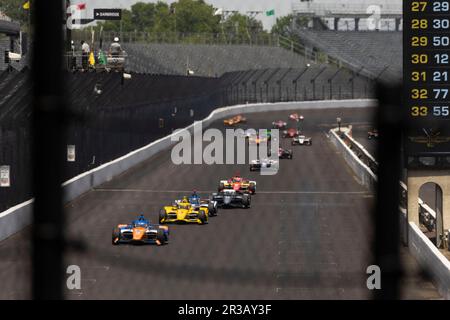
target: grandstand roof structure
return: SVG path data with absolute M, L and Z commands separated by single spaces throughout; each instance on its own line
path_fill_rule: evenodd
M 5 34 L 9 36 L 15 36 L 15 37 L 19 36 L 20 32 L 20 24 L 12 21 L 6 20 L 1 20 L 0 18 L 0 34 Z
M 292 8 L 294 13 L 299 15 L 315 17 L 330 17 L 342 18 L 346 17 L 350 18 L 353 17 L 366 18 L 373 14 L 370 10 L 368 13 L 368 8 L 372 6 L 379 6 L 381 10 L 380 12 L 381 18 L 398 18 L 402 17 L 402 1 L 384 0 L 349 0 L 345 1 L 325 0 L 303 0 L 295 3 Z

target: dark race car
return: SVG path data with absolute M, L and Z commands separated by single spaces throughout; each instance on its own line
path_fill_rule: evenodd
M 280 160 L 281 159 L 292 159 L 293 157 L 293 151 L 289 149 L 287 149 L 279 148 L 278 155 Z
M 225 189 L 217 193 L 212 193 L 211 200 L 217 202 L 218 206 L 224 208 L 229 207 L 233 207 L 250 208 L 251 202 L 251 195 L 247 193 L 242 193 L 237 191 L 233 189 Z
M 368 139 L 377 139 L 378 137 L 378 131 L 379 130 L 375 129 L 368 132 Z

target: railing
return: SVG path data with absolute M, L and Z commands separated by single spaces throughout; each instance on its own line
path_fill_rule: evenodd
M 291 51 L 295 53 L 299 54 L 315 62 L 319 61 L 318 60 L 318 56 L 317 56 L 316 52 L 307 49 L 303 44 L 296 42 L 289 38 L 281 36 L 278 36 L 278 46 Z
M 148 43 L 171 44 L 228 45 L 240 45 L 269 46 L 280 47 L 298 54 L 315 63 L 329 63 L 340 67 L 345 66 L 349 69 L 353 68 L 349 64 L 334 57 L 330 56 L 326 53 L 317 49 L 310 48 L 301 43 L 290 38 L 275 34 L 264 33 L 249 35 L 226 33 L 179 33 L 171 32 L 161 33 L 135 32 L 112 32 L 108 31 L 101 34 L 94 33 L 94 43 L 98 43 L 101 37 L 103 43 L 107 44 L 113 41 L 115 37 L 119 37 L 121 43 Z M 76 44 L 82 40 L 91 42 L 93 37 L 91 30 L 86 29 L 82 30 L 73 30 L 72 37 Z
M 250 34 L 218 33 L 190 33 L 168 32 L 162 33 L 140 32 L 109 32 L 102 32 L 101 37 L 104 43 L 112 42 L 115 37 L 119 37 L 122 43 L 156 43 L 179 44 L 196 44 L 219 45 L 246 45 L 269 46 L 278 46 L 278 35 L 275 35 L 266 33 Z M 82 40 L 91 42 L 93 37 L 91 30 L 85 29 L 83 30 L 74 30 L 72 33 L 72 38 L 76 43 Z M 94 34 L 95 41 L 99 41 L 100 35 L 98 32 Z

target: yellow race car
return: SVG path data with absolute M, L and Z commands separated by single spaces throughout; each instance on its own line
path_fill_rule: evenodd
M 175 202 L 172 206 L 166 206 L 160 210 L 159 219 L 160 224 L 175 223 L 181 223 L 179 222 L 190 223 L 204 224 L 208 223 L 209 213 L 208 208 L 204 207 L 195 207 L 190 203 L 188 198 L 186 196 L 180 201 Z

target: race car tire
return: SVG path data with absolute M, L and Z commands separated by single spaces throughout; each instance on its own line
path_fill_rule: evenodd
M 224 184 L 225 183 L 220 183 L 218 189 L 219 192 L 223 191 L 225 187 Z
M 242 203 L 244 207 L 245 208 L 249 208 L 251 203 L 251 199 L 250 195 L 246 194 L 243 194 L 242 199 Z
M 116 227 L 114 229 L 113 227 L 112 236 L 112 243 L 113 245 L 117 245 L 120 243 L 115 239 L 120 239 L 120 229 Z
M 293 158 L 293 154 L 291 152 L 288 156 L 288 159 L 292 159 Z
M 253 194 L 257 193 L 256 192 L 256 185 L 254 183 L 250 183 L 248 190 Z
M 202 210 L 200 210 L 198 216 L 199 221 L 200 219 L 201 224 L 206 224 L 207 222 L 207 217 L 204 211 Z
M 166 241 L 166 237 L 164 231 L 165 230 L 159 229 L 157 231 L 157 240 L 161 243 L 159 244 L 164 245 Z
M 213 204 L 215 203 L 209 202 L 208 207 L 208 209 L 210 216 L 217 216 L 217 209 L 215 205 Z
M 166 216 L 166 211 L 163 209 L 161 209 L 159 213 L 159 223 L 162 223 L 160 224 L 164 223 L 163 220 L 166 219 L 167 215 Z

